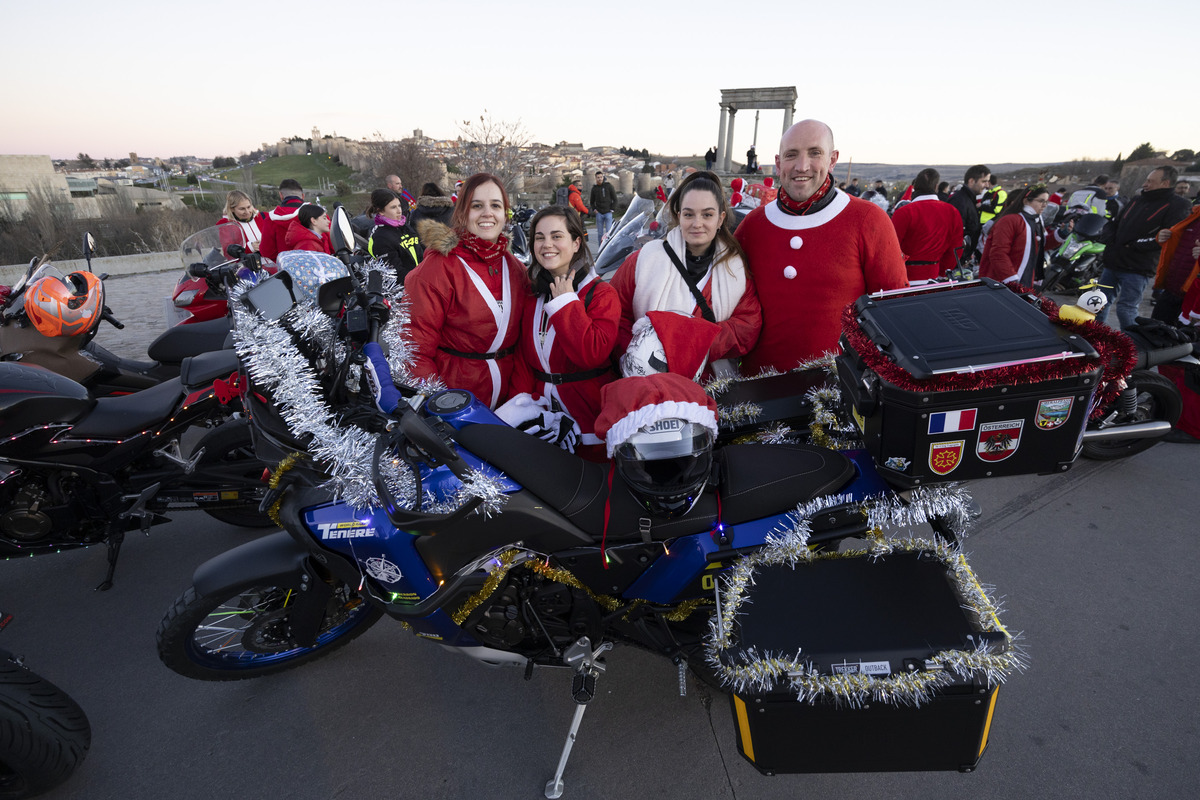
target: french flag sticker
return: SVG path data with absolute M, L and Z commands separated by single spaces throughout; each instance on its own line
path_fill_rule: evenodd
M 929 434 L 951 433 L 974 430 L 976 422 L 977 408 L 945 412 L 939 412 L 930 414 L 928 430 Z

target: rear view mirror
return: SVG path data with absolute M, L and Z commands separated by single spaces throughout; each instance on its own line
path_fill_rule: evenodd
M 291 286 L 291 276 L 287 273 L 281 271 L 257 284 L 246 292 L 246 299 L 249 304 L 259 315 L 268 320 L 278 320 L 296 304 Z
M 353 249 L 354 235 L 347 212 L 340 204 L 333 209 L 333 217 L 330 232 L 332 247 L 335 255 L 349 254 Z

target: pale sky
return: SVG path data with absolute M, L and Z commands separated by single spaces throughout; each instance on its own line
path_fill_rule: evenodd
M 0 153 L 106 157 L 237 154 L 294 134 L 307 137 L 313 128 L 350 137 L 402 138 L 417 128 L 438 139 L 458 136 L 457 122 L 484 113 L 523 125 L 533 141 L 623 145 L 670 155 L 701 154 L 717 141 L 720 89 L 795 86 L 799 94 L 795 119 L 815 117 L 832 125 L 843 163 L 990 163 L 1114 157 L 1147 140 L 1160 150 L 1200 149 L 1200 98 L 1194 78 L 1200 3 L 1190 0 L 1128 0 L 961 2 L 898 0 L 686 2 L 494 2 L 439 0 L 391 2 L 150 2 L 142 0 L 9 0 L 3 4 L 5 78 L 0 84 Z M 761 111 L 757 151 L 763 165 L 776 153 L 784 112 Z M 754 112 L 744 109 L 737 117 L 733 155 L 741 160 L 754 135 Z

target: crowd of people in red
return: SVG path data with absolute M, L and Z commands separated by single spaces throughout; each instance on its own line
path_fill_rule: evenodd
M 405 222 L 413 210 L 401 194 L 377 189 L 370 214 L 394 251 L 407 253 L 395 268 L 411 305 L 411 334 L 415 347 L 414 377 L 439 379 L 447 386 L 469 390 L 507 421 L 533 430 L 549 440 L 597 461 L 606 458 L 605 442 L 596 427 L 606 386 L 629 375 L 674 371 L 690 380 L 790 370 L 836 350 L 843 308 L 863 294 L 902 288 L 946 275 L 959 267 L 980 242 L 978 195 L 990 176 L 986 167 L 971 167 L 956 195 L 947 198 L 937 170 L 924 169 L 912 183 L 911 199 L 892 213 L 833 184 L 832 171 L 839 158 L 830 127 L 808 119 L 784 131 L 776 161 L 777 196 L 753 209 L 737 225 L 720 178 L 710 171 L 692 172 L 668 195 L 669 231 L 631 254 L 608 283 L 594 272 L 581 217 L 572 206 L 556 205 L 541 209 L 531 221 L 531 265 L 526 269 L 509 251 L 506 233 L 511 201 L 501 179 L 481 172 L 460 185 L 444 216 Z M 230 237 L 270 258 L 289 248 L 329 252 L 329 217 L 320 206 L 306 203 L 295 181 L 280 185 L 281 204 L 269 214 L 256 213 L 248 196 L 231 191 L 225 217 Z M 1040 185 L 1015 192 L 991 226 L 982 250 L 981 275 L 1032 286 L 1046 244 L 1041 215 L 1050 193 Z M 688 340 L 700 359 L 680 356 L 680 340 Z M 1197 284 L 1194 262 L 1188 280 Z

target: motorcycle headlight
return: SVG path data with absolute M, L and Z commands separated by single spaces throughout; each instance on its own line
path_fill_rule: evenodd
M 173 298 L 173 302 L 176 307 L 186 307 L 192 304 L 197 295 L 200 294 L 200 290 L 196 289 L 191 290 L 187 290 L 180 293 Z
M 1068 258 L 1072 257 L 1075 254 L 1083 247 L 1083 243 L 1078 241 L 1073 241 L 1066 246 L 1066 248 L 1062 251 L 1061 255 Z

